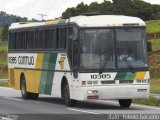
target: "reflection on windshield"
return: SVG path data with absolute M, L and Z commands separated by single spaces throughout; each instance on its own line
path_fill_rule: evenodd
M 147 60 L 146 45 L 146 41 L 145 30 L 140 28 L 126 28 L 124 29 L 116 29 L 116 37 L 117 43 L 118 61 L 118 67 L 121 68 L 126 68 L 128 65 L 121 59 L 125 59 L 124 58 L 135 68 L 147 67 Z
M 82 67 L 89 68 L 96 68 L 100 69 L 103 65 L 104 67 L 104 63 L 106 63 L 105 68 L 115 68 L 115 60 L 112 50 L 113 52 L 114 46 L 113 30 L 105 29 L 86 29 L 88 30 L 83 30 L 80 32 L 80 36 L 81 52 L 80 58 L 81 58 L 80 62 L 80 66 Z M 106 62 L 106 58 L 108 58 L 108 62 Z

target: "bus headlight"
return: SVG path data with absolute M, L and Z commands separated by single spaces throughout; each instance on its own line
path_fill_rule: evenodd
M 88 93 L 88 95 L 94 95 L 98 93 L 98 90 L 89 90 Z

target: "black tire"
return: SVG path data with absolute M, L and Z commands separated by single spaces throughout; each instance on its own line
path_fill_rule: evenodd
M 40 94 L 35 93 L 31 93 L 27 92 L 26 87 L 26 81 L 24 75 L 21 79 L 21 90 L 22 98 L 25 99 L 34 99 L 34 100 L 38 99 L 39 95 Z
M 74 107 L 76 105 L 77 101 L 75 100 L 70 99 L 70 92 L 68 83 L 66 82 L 63 89 L 64 96 L 63 100 L 64 98 L 64 104 L 69 107 Z
M 28 99 L 37 100 L 39 96 L 39 94 L 37 93 L 28 93 L 30 94 L 30 98 Z
M 119 103 L 122 108 L 129 108 L 132 102 L 132 99 L 122 99 L 118 101 L 120 102 Z

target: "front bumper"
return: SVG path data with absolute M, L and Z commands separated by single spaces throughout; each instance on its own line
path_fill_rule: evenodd
M 80 91 L 79 100 L 88 100 L 88 96 L 98 96 L 97 100 L 98 99 L 102 100 L 111 99 L 125 99 L 142 98 L 149 98 L 149 84 L 144 84 L 146 85 L 123 85 L 107 86 L 93 86 L 80 87 Z M 97 93 L 92 94 L 88 94 L 88 91 L 97 91 Z

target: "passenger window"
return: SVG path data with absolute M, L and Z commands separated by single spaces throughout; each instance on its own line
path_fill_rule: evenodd
M 26 33 L 26 48 L 29 50 L 33 50 L 34 46 L 34 31 L 29 31 L 27 32 Z
M 16 32 L 13 32 L 9 33 L 9 50 L 14 50 L 16 47 Z
M 44 49 L 45 35 L 45 31 L 43 30 L 36 30 L 35 33 L 35 49 L 40 50 Z
M 59 49 L 66 49 L 66 46 L 67 42 L 66 44 L 67 36 L 67 28 L 59 28 L 57 31 L 57 38 L 58 46 L 57 44 L 58 48 Z
M 46 29 L 45 32 L 45 48 L 48 49 L 55 49 L 56 47 L 56 29 Z

